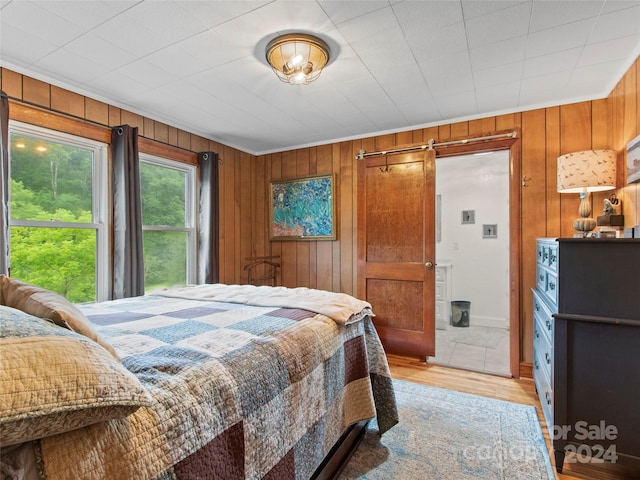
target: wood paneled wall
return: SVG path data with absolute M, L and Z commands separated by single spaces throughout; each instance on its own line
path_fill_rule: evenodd
M 535 237 L 571 236 L 579 202 L 578 195 L 559 195 L 556 191 L 556 159 L 559 154 L 593 148 L 613 148 L 619 152 L 618 195 L 622 199 L 626 226 L 640 225 L 640 184 L 625 185 L 624 152 L 625 144 L 640 134 L 640 63 L 637 59 L 608 97 L 603 99 L 504 115 L 258 156 L 254 156 L 170 126 L 27 77 L 5 69 L 1 70 L 0 87 L 10 96 L 52 111 L 63 112 L 86 122 L 107 125 L 129 124 L 135 126 L 156 150 L 165 151 L 168 159 L 179 150 L 186 152 L 211 151 L 218 152 L 223 162 L 220 167 L 220 280 L 226 283 L 246 283 L 246 256 L 280 255 L 279 285 L 304 286 L 355 294 L 357 281 L 356 223 L 356 154 L 361 148 L 372 151 L 425 142 L 431 138 L 438 142 L 518 128 L 521 136 L 521 174 L 526 178 L 521 191 L 521 288 L 522 362 L 532 362 L 531 290 L 535 279 Z M 336 201 L 338 212 L 337 241 L 270 242 L 269 238 L 268 203 L 270 180 L 333 172 L 337 175 Z M 605 194 L 593 195 L 594 215 L 599 213 Z
M 535 238 L 573 236 L 573 221 L 578 215 L 579 195 L 559 195 L 556 190 L 556 160 L 559 155 L 580 150 L 613 148 L 618 151 L 618 185 L 625 186 L 624 145 L 640 133 L 640 97 L 638 93 L 640 63 L 637 59 L 610 95 L 603 99 L 486 118 L 284 152 L 257 157 L 251 169 L 252 187 L 248 208 L 254 225 L 252 241 L 244 239 L 241 248 L 245 255 L 280 255 L 282 264 L 280 284 L 287 286 L 309 286 L 354 294 L 356 290 L 357 253 L 356 248 L 356 155 L 359 150 L 375 151 L 425 142 L 432 137 L 437 143 L 457 138 L 518 128 L 521 136 L 521 173 L 525 180 L 521 193 L 520 209 L 522 222 L 520 235 L 521 267 L 521 360 L 526 363 L 532 362 L 532 288 L 535 284 Z M 270 242 L 268 236 L 268 200 L 269 180 L 330 172 L 337 173 L 338 239 L 334 241 Z M 633 184 L 619 189 L 617 197 L 622 198 L 626 226 L 640 225 L 640 184 Z M 592 195 L 593 215 L 600 214 L 604 199 L 610 192 Z

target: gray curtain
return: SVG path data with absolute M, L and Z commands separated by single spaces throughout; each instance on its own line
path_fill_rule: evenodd
M 201 152 L 198 154 L 200 175 L 199 214 L 198 268 L 198 284 L 219 283 L 219 231 L 218 170 L 219 158 L 217 154 L 212 152 Z
M 9 267 L 9 213 L 8 209 L 9 205 L 9 136 L 8 132 L 9 112 L 9 104 L 7 95 L 2 91 L 0 91 L 0 144 L 1 148 L 0 155 L 0 194 L 2 203 L 0 214 L 0 274 L 8 275 Z
M 144 272 L 142 230 L 142 215 L 140 187 L 138 143 L 138 129 L 127 125 L 112 128 L 112 140 L 111 147 L 113 175 L 113 244 L 112 299 L 144 295 Z

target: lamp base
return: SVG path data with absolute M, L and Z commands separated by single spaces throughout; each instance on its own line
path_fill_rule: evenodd
M 575 219 L 573 224 L 574 228 L 578 231 L 577 237 L 584 237 L 588 235 L 596 226 L 596 221 L 593 219 L 588 217 L 586 218 L 582 217 L 582 218 Z

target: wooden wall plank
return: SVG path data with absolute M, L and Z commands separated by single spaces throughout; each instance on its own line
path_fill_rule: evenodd
M 123 125 L 127 125 L 138 128 L 139 135 L 144 135 L 144 117 L 138 114 L 125 110 L 121 110 L 121 121 Z
M 546 191 L 545 122 L 545 110 L 540 109 L 522 113 L 521 170 L 525 185 L 521 189 L 521 252 L 522 258 L 536 258 L 536 238 L 541 237 L 540 232 L 545 232 Z M 521 322 L 522 328 L 522 355 L 526 358 L 532 358 L 533 354 L 533 317 L 531 305 L 533 301 L 531 289 L 524 289 L 521 296 L 522 300 Z M 535 285 L 536 279 L 536 266 L 534 262 L 526 262 L 521 265 L 521 276 L 524 285 Z
M 441 141 L 452 137 L 451 130 L 451 125 L 447 124 L 448 125 L 442 125 L 438 127 L 438 133 L 437 137 L 435 137 L 437 141 Z
M 288 287 L 293 287 L 297 285 L 297 266 L 298 262 L 296 241 L 281 241 L 282 273 L 282 285 Z M 297 172 L 297 166 L 296 151 L 288 151 L 282 153 L 282 179 L 291 179 L 296 178 Z
M 468 134 L 470 135 L 489 134 L 497 130 L 496 125 L 496 117 L 488 117 L 474 120 L 468 122 L 469 127 L 468 130 Z
M 85 118 L 93 122 L 104 125 L 109 125 L 109 109 L 108 105 L 102 102 L 86 97 L 85 100 Z
M 469 135 L 469 122 L 459 122 L 457 123 L 451 124 L 451 129 L 450 134 L 451 138 L 465 137 Z
M 119 108 L 109 105 L 109 120 L 108 124 L 111 126 L 116 126 L 123 125 L 123 123 L 121 119 L 121 111 Z
M 1 89 L 9 96 L 16 99 L 23 99 L 23 88 L 22 75 L 12 71 L 4 68 L 0 68 L 0 73 Z
M 51 97 L 51 108 L 56 111 L 68 114 L 80 118 L 84 118 L 85 114 L 85 97 L 78 94 L 52 85 L 50 89 Z
M 27 102 L 43 107 L 48 108 L 51 106 L 50 99 L 50 85 L 44 82 L 25 76 L 23 76 L 22 84 L 23 92 L 22 99 Z
M 414 143 L 413 136 L 413 131 L 407 131 L 403 132 L 399 132 L 395 134 L 396 138 L 394 143 L 398 146 L 406 145 L 410 145 Z
M 296 286 L 310 287 L 310 252 L 309 241 L 303 241 L 301 242 L 296 242 L 296 258 L 300 260 L 296 262 Z M 310 158 L 309 148 L 304 148 L 296 151 L 296 177 L 302 177 L 310 175 L 309 157 Z
M 436 143 L 439 137 L 439 128 L 437 127 L 430 127 L 428 128 L 423 129 L 423 140 L 422 140 L 425 144 L 429 142 L 429 140 L 433 139 Z
M 327 290 L 332 290 L 333 268 L 333 244 L 337 242 L 325 241 L 318 241 L 316 249 L 316 288 Z M 332 156 L 333 150 L 332 145 L 323 145 L 316 148 L 316 158 L 317 174 L 324 174 L 334 172 Z M 336 178 L 336 185 L 339 185 L 340 179 Z M 339 212 L 337 212 L 338 224 L 339 226 Z M 336 197 L 332 201 L 337 202 Z
M 356 232 L 355 231 L 354 219 L 355 213 L 353 209 L 354 204 L 353 169 L 355 161 L 355 157 L 352 142 L 340 142 L 340 160 L 339 205 L 339 213 L 340 217 L 339 228 L 339 236 L 338 240 L 340 247 L 340 282 L 339 291 L 350 294 L 354 294 L 353 273 L 355 265 L 353 261 L 354 257 L 353 238 Z
M 177 131 L 177 146 L 184 149 L 190 150 L 191 148 L 191 136 L 189 133 L 179 129 Z
M 557 191 L 557 158 L 560 154 L 560 110 L 558 106 L 545 109 L 546 125 L 546 142 L 545 146 L 546 160 L 546 233 L 546 237 L 559 237 L 561 230 L 561 196 Z
M 396 138 L 395 134 L 387 134 L 385 135 L 381 135 L 374 137 L 375 141 L 375 150 L 377 151 L 395 147 L 396 145 Z
M 252 232 L 255 224 L 253 216 L 255 211 L 255 191 L 253 188 L 251 171 L 252 169 L 252 158 L 248 153 L 240 152 L 238 162 L 238 174 L 236 180 L 236 184 L 237 192 L 243 192 L 236 201 L 237 205 L 237 212 L 239 219 L 239 232 L 237 229 L 237 238 L 240 249 L 240 261 L 238 267 L 236 279 L 236 283 L 243 283 L 247 281 L 246 273 L 243 269 L 248 262 L 245 258 L 255 256 L 252 239 Z
M 282 153 L 275 153 L 270 155 L 270 162 L 266 168 L 269 172 L 269 174 L 266 178 L 270 180 L 274 180 L 282 178 Z M 282 272 L 289 266 L 284 263 L 284 259 L 282 255 L 282 241 L 270 241 L 270 247 L 271 255 L 276 255 L 280 256 L 279 262 L 281 266 L 278 273 L 278 285 L 284 285 Z M 267 201 L 270 201 L 270 185 L 268 185 L 265 192 L 267 196 Z M 267 218 L 267 237 L 269 234 L 269 224 L 271 220 L 270 215 Z
M 591 127 L 591 104 L 590 101 L 560 106 L 560 154 L 562 155 L 573 152 L 591 149 L 592 128 Z M 580 203 L 579 194 L 562 194 L 561 199 L 561 224 L 560 235 L 563 237 L 572 237 L 575 232 L 573 225 L 573 221 L 577 218 L 579 218 L 578 209 Z
M 612 142 L 612 126 L 610 120 L 610 106 L 611 102 L 607 99 L 600 99 L 591 102 L 592 110 L 591 118 L 592 130 L 592 135 L 591 142 L 593 150 L 609 149 Z M 609 198 L 614 191 L 606 191 L 602 192 L 594 192 L 592 195 L 592 218 L 596 219 L 602 213 L 604 205 L 604 199 Z M 621 181 L 617 184 L 622 184 L 622 180 L 623 176 L 622 171 L 624 168 L 623 161 L 624 163 L 623 155 L 619 155 L 616 168 L 617 178 Z
M 341 279 L 341 253 L 340 235 L 342 232 L 342 215 L 339 210 L 342 200 L 342 191 L 341 187 L 342 183 L 341 172 L 340 149 L 340 144 L 334 143 L 332 146 L 331 158 L 332 164 L 332 171 L 337 173 L 337 183 L 336 194 L 337 196 L 336 203 L 338 210 L 336 218 L 337 218 L 337 224 L 338 240 L 331 242 L 332 250 L 332 265 L 331 291 L 340 291 Z M 368 143 L 367 151 L 375 151 L 375 144 Z M 364 149 L 364 140 L 363 147 Z
M 309 246 L 309 288 L 317 288 L 317 249 L 318 241 L 308 242 Z M 318 173 L 317 168 L 317 147 L 313 147 L 309 149 L 309 175 L 315 175 Z

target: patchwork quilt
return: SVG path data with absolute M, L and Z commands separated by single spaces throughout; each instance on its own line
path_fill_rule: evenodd
M 264 287 L 214 285 L 168 290 L 145 296 L 81 306 L 82 310 L 116 350 L 124 366 L 136 375 L 154 401 L 124 418 L 107 421 L 39 440 L 36 449 L 42 479 L 211 479 L 232 480 L 259 479 L 308 480 L 342 434 L 353 423 L 376 416 L 381 434 L 397 423 L 398 417 L 390 375 L 384 352 L 370 318 L 372 314 L 367 303 L 305 289 L 286 296 L 286 289 L 275 289 L 272 299 Z M 258 299 L 253 305 L 252 294 Z

